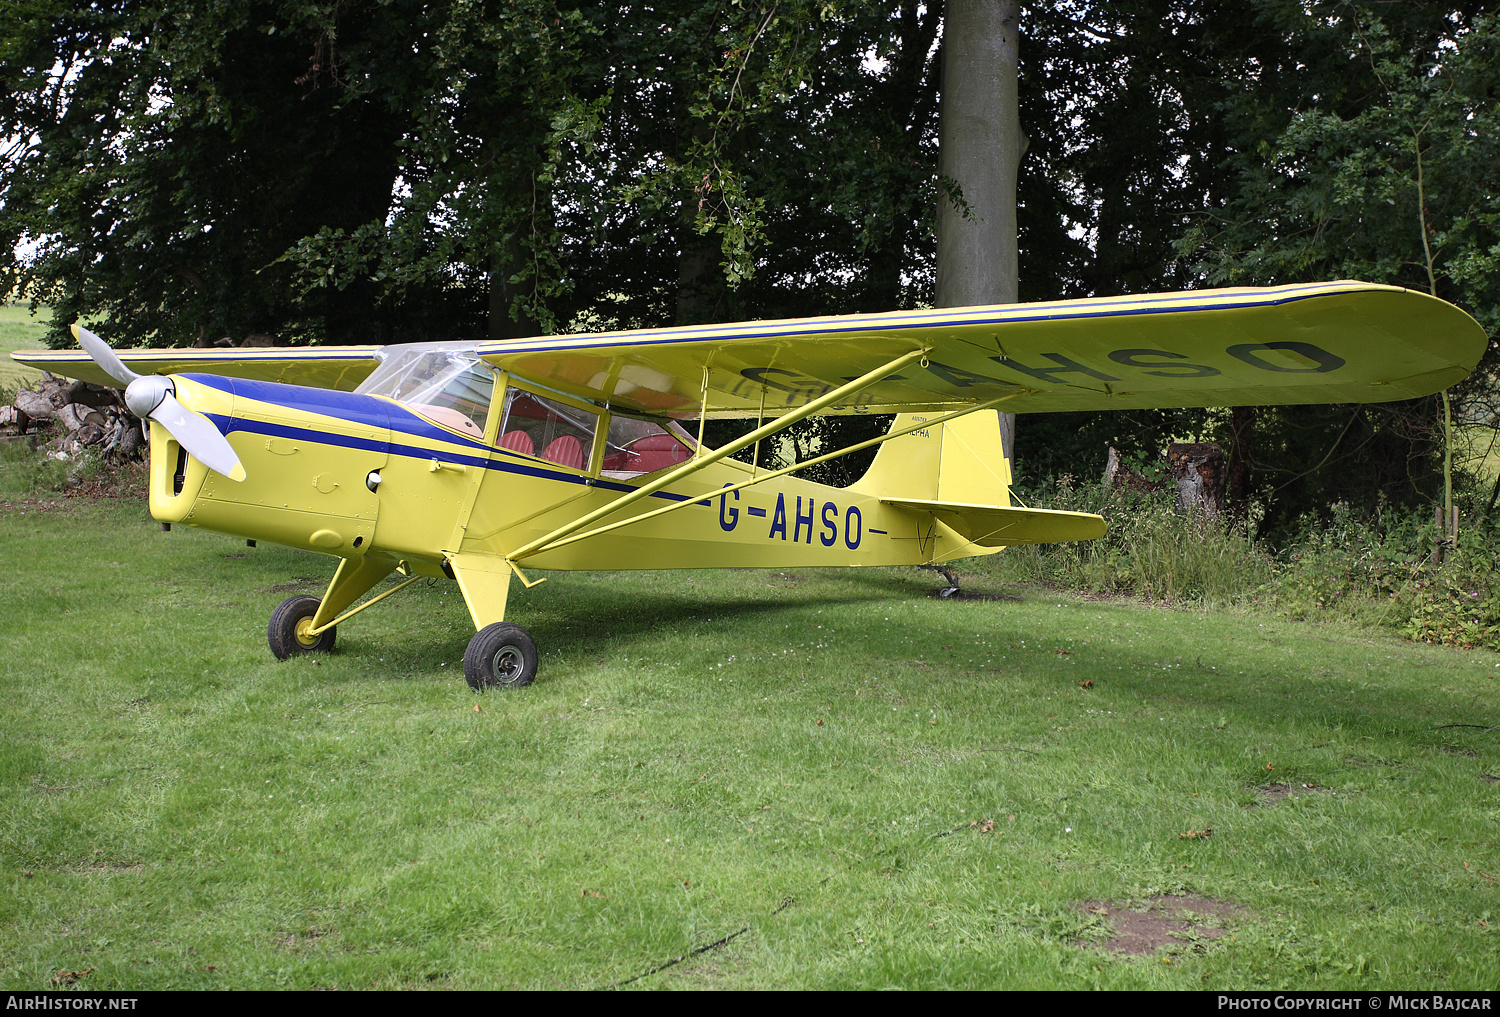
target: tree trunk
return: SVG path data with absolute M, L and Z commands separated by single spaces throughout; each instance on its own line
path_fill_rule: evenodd
M 1173 481 L 1178 491 L 1177 509 L 1201 512 L 1211 517 L 1217 517 L 1225 511 L 1225 456 L 1218 445 L 1209 443 L 1173 443 L 1167 448 L 1166 456 Z
M 1126 464 L 1116 448 L 1110 446 L 1107 451 L 1106 465 L 1101 485 L 1107 489 L 1124 488 L 1131 490 L 1145 492 L 1155 492 L 1164 490 L 1167 485 L 1163 482 L 1150 480 L 1140 473 L 1132 469 Z
M 488 338 L 494 340 L 531 337 L 537 335 L 537 324 L 524 312 L 515 317 L 511 313 L 515 298 L 524 291 L 525 284 L 511 285 L 509 278 L 519 270 L 525 252 L 514 234 L 502 250 L 492 253 L 489 273 Z
M 1018 90 L 1019 0 L 947 0 L 944 22 L 939 137 L 939 173 L 961 191 L 962 205 L 941 193 L 937 219 L 936 306 L 944 308 L 1018 301 L 1018 259 L 1016 213 L 1017 171 L 1028 142 L 1019 125 Z M 1000 413 L 1002 443 L 1008 457 L 1012 452 L 1015 415 Z

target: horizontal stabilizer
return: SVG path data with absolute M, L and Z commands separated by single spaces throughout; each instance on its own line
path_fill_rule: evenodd
M 1106 524 L 1101 516 L 1087 513 L 911 499 L 881 499 L 883 503 L 930 513 L 974 544 L 987 547 L 1078 541 L 1098 538 L 1106 532 Z

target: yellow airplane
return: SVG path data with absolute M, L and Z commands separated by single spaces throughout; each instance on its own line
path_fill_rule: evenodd
M 1462 310 L 1418 292 L 1358 282 L 1330 283 L 656 329 L 503 341 L 290 349 L 114 350 L 84 328 L 72 327 L 83 350 L 13 353 L 21 363 L 97 383 L 124 386 L 129 408 L 150 422 L 150 507 L 154 518 L 324 553 L 341 559 L 323 597 L 290 597 L 271 614 L 267 640 L 278 659 L 333 648 L 337 625 L 426 575 L 456 579 L 477 630 L 464 655 L 465 678 L 476 689 L 529 684 L 537 673 L 537 647 L 525 629 L 505 619 L 512 579 L 537 584 L 521 570 L 934 565 L 1016 544 L 1095 539 L 1106 529 L 1100 516 L 1013 506 L 996 413 L 1398 400 L 1431 394 L 1459 381 L 1476 365 L 1488 339 Z M 813 414 L 897 414 L 886 435 L 784 469 L 764 470 L 729 458 Z M 792 476 L 797 469 L 876 444 L 874 464 L 855 485 L 835 489 Z M 702 444 L 705 419 L 756 418 L 749 434 L 714 450 Z M 359 599 L 395 571 L 406 581 L 360 603 Z

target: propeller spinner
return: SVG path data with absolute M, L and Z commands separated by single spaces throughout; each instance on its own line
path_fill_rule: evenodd
M 205 416 L 182 405 L 175 397 L 175 386 L 170 378 L 153 375 L 139 375 L 128 368 L 105 342 L 93 333 L 76 324 L 70 327 L 81 346 L 102 370 L 125 387 L 125 403 L 137 417 L 152 419 L 159 423 L 191 454 L 217 473 L 237 482 L 246 479 L 246 473 L 237 455 L 223 434 Z

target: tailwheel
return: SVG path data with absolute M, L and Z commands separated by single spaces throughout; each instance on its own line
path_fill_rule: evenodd
M 485 626 L 470 640 L 464 656 L 464 673 L 469 686 L 477 691 L 492 688 L 508 688 L 529 685 L 534 679 L 538 665 L 538 653 L 534 640 L 524 628 L 508 622 L 499 622 Z
M 335 642 L 336 628 L 330 627 L 315 635 L 310 634 L 313 618 L 321 604 L 318 598 L 303 595 L 287 598 L 272 612 L 268 627 L 268 641 L 271 651 L 276 658 L 283 660 L 302 654 L 332 651 Z

